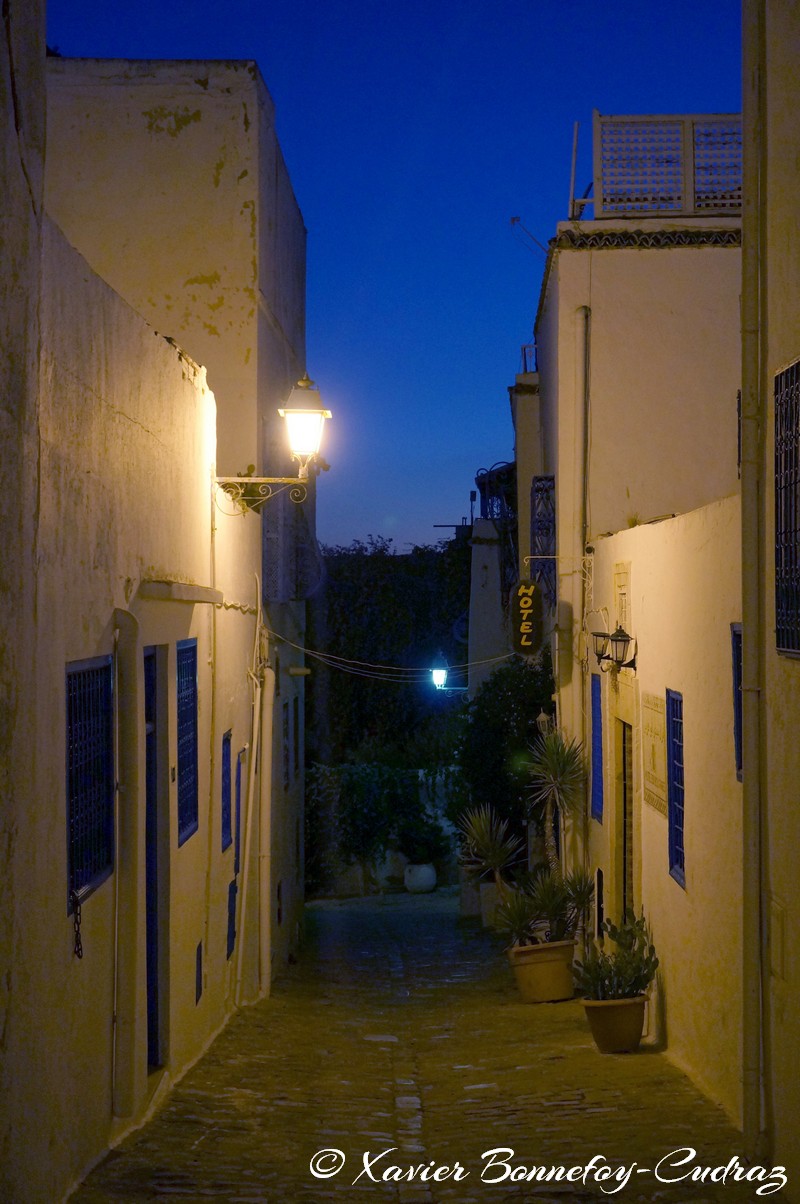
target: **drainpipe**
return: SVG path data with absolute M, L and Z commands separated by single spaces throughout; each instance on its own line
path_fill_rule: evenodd
M 762 841 L 761 683 L 763 679 L 764 620 L 760 595 L 765 559 L 760 501 L 765 483 L 761 480 L 762 440 L 765 426 L 761 392 L 762 310 L 761 306 L 762 252 L 765 220 L 760 192 L 763 148 L 764 82 L 764 44 L 761 0 L 743 0 L 743 94 L 744 100 L 743 143 L 742 364 L 741 451 L 743 670 L 742 691 L 743 720 L 743 834 L 742 925 L 743 955 L 742 1040 L 742 1122 L 746 1155 L 757 1161 L 767 1142 L 762 1113 L 764 992 L 765 972 Z
M 260 661 L 261 617 L 261 601 L 260 584 L 256 576 L 257 590 L 257 608 L 252 661 L 252 668 L 247 669 L 253 692 L 252 721 L 252 735 L 249 759 L 248 778 L 245 811 L 245 835 L 241 866 L 242 878 L 242 893 L 239 923 L 235 992 L 235 1001 L 237 1005 L 241 1002 L 244 946 L 246 942 L 246 930 L 248 887 L 250 876 L 250 857 L 256 774 L 261 726 L 262 682 L 262 667 Z
M 580 457 L 580 493 L 579 506 L 581 534 L 578 567 L 580 578 L 579 594 L 580 606 L 580 626 L 579 641 L 585 622 L 587 601 L 586 594 L 586 577 L 584 560 L 589 536 L 588 524 L 589 502 L 589 453 L 590 385 L 591 314 L 591 306 L 586 305 L 579 307 L 578 346 L 579 395 L 581 402 Z M 585 748 L 586 740 L 586 698 L 588 663 L 581 660 L 580 701 L 580 739 Z M 589 837 L 588 807 L 584 807 L 582 829 L 583 857 L 585 862 L 588 855 Z
M 275 671 L 271 666 L 265 665 L 262 694 L 262 743 L 260 785 L 259 862 L 259 993 L 263 998 L 269 994 L 271 982 L 271 951 L 272 885 L 271 870 L 273 738 L 273 720 L 275 685 Z M 266 651 L 262 658 L 266 662 Z

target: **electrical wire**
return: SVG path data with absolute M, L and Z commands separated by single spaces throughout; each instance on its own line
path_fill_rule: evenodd
M 398 684 L 414 684 L 428 682 L 430 675 L 430 668 L 411 668 L 360 661 L 310 649 L 294 642 L 274 631 L 267 629 L 270 636 L 301 652 L 306 656 L 316 660 L 330 668 L 345 672 L 371 680 L 391 682 Z M 461 674 L 473 667 L 497 663 L 511 659 L 516 654 L 508 653 L 500 656 L 448 666 L 448 671 Z

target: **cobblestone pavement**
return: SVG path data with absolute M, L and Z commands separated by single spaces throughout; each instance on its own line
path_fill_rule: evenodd
M 275 985 L 272 998 L 237 1015 L 152 1121 L 110 1154 L 71 1199 L 76 1204 L 165 1200 L 259 1204 L 387 1199 L 409 1204 L 420 1202 L 576 1204 L 604 1198 L 620 1181 L 513 1180 L 509 1169 L 584 1167 L 595 1154 L 615 1168 L 637 1166 L 612 1198 L 630 1204 L 652 1201 L 686 1204 L 756 1201 L 755 1184 L 663 1183 L 653 1173 L 658 1161 L 682 1146 L 697 1150 L 694 1160 L 662 1177 L 700 1167 L 724 1167 L 743 1150 L 740 1136 L 721 1113 L 662 1054 L 645 1050 L 636 1055 L 602 1056 L 594 1049 L 579 1002 L 533 1005 L 520 1003 L 496 938 L 459 917 L 452 891 L 310 905 L 308 911 L 309 938 L 299 963 Z M 382 1173 L 417 1167 L 457 1169 L 464 1171 L 438 1180 L 380 1181 Z M 309 1165 L 317 1154 L 320 1172 L 345 1164 L 330 1178 L 315 1178 Z M 365 1160 L 392 1149 L 365 1171 Z M 500 1148 L 493 1164 L 485 1152 Z

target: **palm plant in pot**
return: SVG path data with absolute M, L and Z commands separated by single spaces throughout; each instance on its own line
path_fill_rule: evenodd
M 537 738 L 528 767 L 533 780 L 528 803 L 529 819 L 543 829 L 546 864 L 523 885 L 519 898 L 504 902 L 498 910 L 498 924 L 511 940 L 508 956 L 524 1001 L 539 1002 L 563 1000 L 573 996 L 572 965 L 577 933 L 584 929 L 586 915 L 593 896 L 593 884 L 589 875 L 581 869 L 565 876 L 560 861 L 555 828 L 561 816 L 578 815 L 583 805 L 586 769 L 582 746 L 578 740 L 567 740 L 558 729 L 548 729 Z
M 583 923 L 593 897 L 593 880 L 583 869 L 568 874 L 554 873 L 546 866 L 541 866 L 517 884 L 517 889 L 507 894 L 497 909 L 497 927 L 510 939 L 507 953 L 521 996 L 525 1002 L 551 1002 L 571 998 L 574 992 L 572 968 L 576 932 Z
M 648 997 L 648 990 L 654 979 L 659 964 L 644 915 L 637 917 L 629 911 L 619 927 L 607 920 L 603 925 L 603 931 L 616 946 L 611 952 L 593 947 L 584 960 L 574 962 L 573 973 L 578 991 L 582 995 L 587 1017 L 594 1040 L 601 1053 L 634 1052 L 638 1047 L 644 1026 L 644 1010 Z
M 469 874 L 484 886 L 490 885 L 494 887 L 490 904 L 492 911 L 497 903 L 503 901 L 511 890 L 511 878 L 521 864 L 525 852 L 524 841 L 510 830 L 509 820 L 500 817 L 491 805 L 485 804 L 466 810 L 458 820 L 462 841 L 461 862 Z M 485 924 L 490 920 L 482 898 L 482 908 Z

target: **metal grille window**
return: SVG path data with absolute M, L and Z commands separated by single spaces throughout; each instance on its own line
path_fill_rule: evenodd
M 71 911 L 70 895 L 74 890 L 80 902 L 94 891 L 112 872 L 114 859 L 114 731 L 112 658 L 108 656 L 68 665 L 66 671 L 66 793 L 67 813 L 68 911 Z
M 531 487 L 531 527 L 530 550 L 531 554 L 530 575 L 540 587 L 545 605 L 551 609 L 555 607 L 557 599 L 555 500 L 555 489 L 554 476 L 533 476 Z
M 667 689 L 666 696 L 667 780 L 668 790 L 668 825 L 669 873 L 685 889 L 684 808 L 684 748 L 683 725 L 683 703 L 682 694 Z
M 221 815 L 222 837 L 222 850 L 229 848 L 232 842 L 232 775 L 231 748 L 232 732 L 228 731 L 223 735 L 222 750 L 221 777 Z
M 601 680 L 600 674 L 592 674 L 591 679 L 591 817 L 601 823 L 603 819 L 603 752 L 602 729 Z
M 743 710 L 742 689 L 742 655 L 743 651 L 742 638 L 742 625 L 734 622 L 731 626 L 732 648 L 734 743 L 735 763 L 737 778 L 741 782 L 743 765 L 742 750 Z
M 742 202 L 742 143 L 741 120 L 738 115 L 609 116 L 595 113 L 595 152 L 594 206 L 596 218 L 622 213 L 739 214 Z
M 182 845 L 198 828 L 198 705 L 197 682 L 197 640 L 188 640 L 177 643 L 177 736 L 178 844 Z
M 774 388 L 775 418 L 775 575 L 776 647 L 779 652 L 800 654 L 800 360 L 775 376 Z

